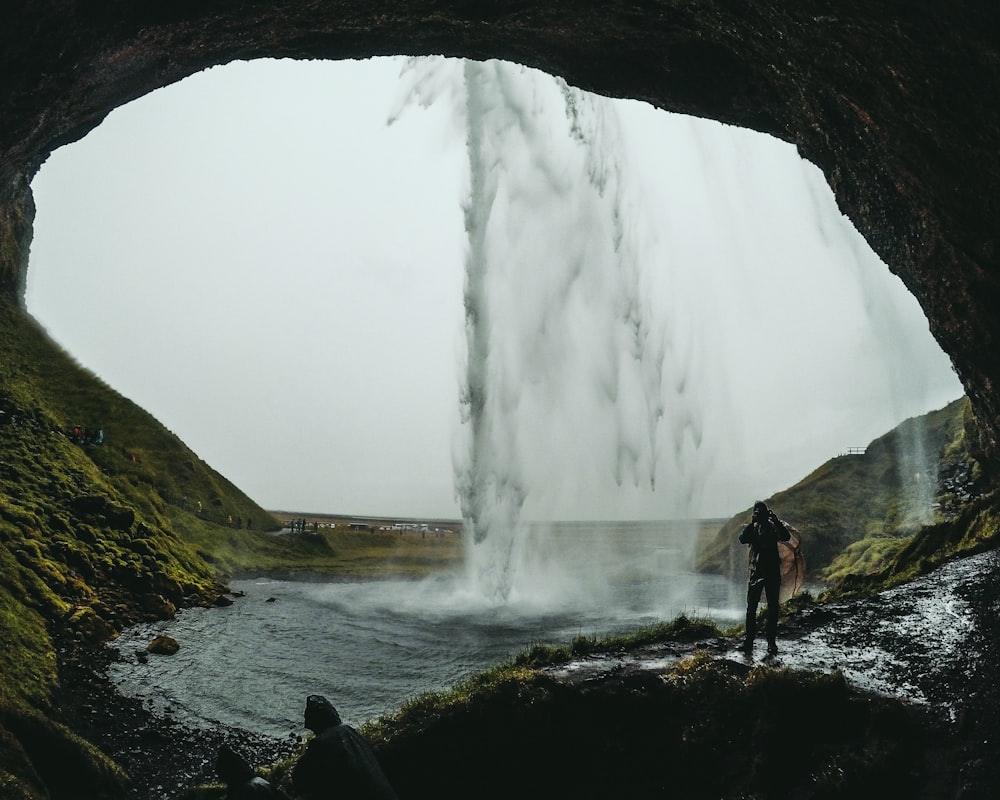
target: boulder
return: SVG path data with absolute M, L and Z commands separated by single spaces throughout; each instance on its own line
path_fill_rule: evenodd
M 136 599 L 140 610 L 146 614 L 157 619 L 172 619 L 176 612 L 176 607 L 172 602 L 161 595 L 154 593 L 149 593 L 141 595 Z
M 179 643 L 173 638 L 165 634 L 157 635 L 148 645 L 146 649 L 150 653 L 165 655 L 174 655 L 180 648 Z
M 78 496 L 71 499 L 68 504 L 69 509 L 72 515 L 81 521 L 97 527 L 107 527 L 120 531 L 128 531 L 132 526 L 135 520 L 135 513 L 133 509 L 116 505 L 103 496 L 90 494 Z
M 71 611 L 68 620 L 70 626 L 83 641 L 90 643 L 95 643 L 105 641 L 114 637 L 115 633 L 113 626 L 99 615 L 91 606 L 79 606 Z

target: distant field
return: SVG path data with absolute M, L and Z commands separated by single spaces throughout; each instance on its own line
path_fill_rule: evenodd
M 230 547 L 225 553 L 216 551 L 216 562 L 240 573 L 257 568 L 272 572 L 334 574 L 346 577 L 414 577 L 458 568 L 464 560 L 463 525 L 461 521 L 387 517 L 369 517 L 278 510 L 269 512 L 285 525 L 285 535 L 269 537 L 276 546 L 255 550 L 253 554 Z M 589 547 L 591 543 L 616 540 L 621 544 L 632 543 L 641 549 L 660 540 L 661 535 L 685 529 L 697 538 L 697 549 L 713 540 L 725 521 L 721 519 L 707 519 L 689 523 L 641 521 L 529 523 L 529 528 L 548 528 L 547 542 L 571 541 L 578 546 Z M 297 521 L 304 521 L 304 528 L 296 527 Z
M 355 516 L 280 510 L 268 512 L 290 527 L 293 520 L 304 520 L 309 530 L 314 530 L 317 526 L 322 529 L 371 530 L 395 530 L 398 526 L 405 533 L 418 533 L 421 525 L 426 526 L 427 530 L 460 535 L 464 527 L 460 520 L 441 520 L 398 517 L 381 517 Z

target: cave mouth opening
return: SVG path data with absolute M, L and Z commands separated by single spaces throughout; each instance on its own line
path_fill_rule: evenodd
M 33 183 L 38 208 L 26 299 L 30 312 L 79 360 L 176 431 L 195 451 L 265 506 L 436 518 L 456 516 L 452 461 L 463 353 L 463 201 L 468 191 L 466 134 L 456 119 L 461 103 L 429 78 L 405 103 L 399 92 L 406 59 L 353 62 L 254 61 L 213 68 L 119 108 L 84 140 L 55 152 Z M 633 176 L 640 176 L 650 235 L 639 244 L 652 307 L 685 320 L 668 332 L 668 409 L 658 433 L 666 450 L 700 430 L 690 484 L 701 497 L 687 513 L 721 517 L 786 486 L 846 447 L 862 445 L 906 417 L 937 407 L 962 393 L 917 304 L 840 214 L 821 174 L 782 142 L 715 123 L 668 115 L 632 101 L 607 101 L 620 110 Z M 577 483 L 566 477 L 547 491 L 553 516 L 656 518 L 678 513 L 644 491 L 610 500 L 591 464 Z M 594 461 L 588 435 L 562 441 L 558 460 L 538 458 L 551 472 Z M 536 76 L 522 89 L 526 110 L 545 110 Z M 538 213 L 564 215 L 568 203 Z

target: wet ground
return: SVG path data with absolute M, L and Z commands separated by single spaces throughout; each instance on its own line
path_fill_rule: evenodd
M 777 656 L 766 655 L 766 643 L 759 638 L 751 657 L 738 649 L 742 639 L 717 638 L 691 643 L 654 645 L 620 656 L 593 656 L 550 670 L 552 676 L 576 685 L 616 681 L 639 672 L 662 672 L 696 652 L 705 652 L 746 665 L 819 671 L 839 670 L 855 687 L 909 702 L 927 711 L 929 720 L 942 737 L 953 739 L 959 767 L 958 793 L 963 799 L 1000 796 L 1000 668 L 1000 552 L 992 551 L 954 561 L 919 579 L 868 598 L 839 601 L 807 608 L 779 627 Z
M 779 655 L 767 656 L 765 640 L 758 638 L 753 656 L 746 656 L 738 648 L 742 640 L 721 638 L 680 645 L 668 644 L 652 646 L 621 656 L 596 656 L 553 669 L 553 675 L 574 684 L 624 670 L 662 671 L 698 650 L 749 663 L 796 669 L 829 671 L 839 669 L 849 681 L 860 688 L 919 703 L 933 705 L 951 717 L 963 700 L 962 690 L 983 660 L 983 636 L 968 595 L 976 593 L 979 585 L 993 580 L 1000 558 L 991 552 L 952 562 L 923 578 L 865 599 L 829 603 L 804 610 L 778 630 Z
M 653 645 L 622 655 L 590 657 L 549 670 L 555 678 L 576 685 L 612 684 L 632 675 L 664 672 L 681 659 L 699 651 L 747 666 L 828 671 L 839 670 L 854 686 L 900 699 L 924 709 L 936 730 L 949 740 L 949 765 L 960 765 L 959 793 L 964 800 L 999 796 L 1000 780 L 1000 694 L 997 665 L 1000 659 L 1000 553 L 989 552 L 951 562 L 923 578 L 871 597 L 811 606 L 782 623 L 778 634 L 779 655 L 767 657 L 765 641 L 759 640 L 751 657 L 738 650 L 739 638 L 715 638 L 692 643 Z M 101 746 L 140 779 L 131 799 L 170 796 L 172 788 L 211 778 L 213 757 L 223 739 L 244 752 L 257 764 L 294 750 L 295 741 L 271 739 L 232 729 L 196 731 L 167 719 L 154 717 L 136 701 L 127 701 L 91 670 L 63 669 L 68 685 L 67 707 L 76 709 L 73 727 Z M 85 706 L 73 704 L 73 685 L 88 700 Z

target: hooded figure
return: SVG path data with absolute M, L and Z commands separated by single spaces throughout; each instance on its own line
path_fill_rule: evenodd
M 266 780 L 255 775 L 254 771 L 246 760 L 227 745 L 223 744 L 219 749 L 216 762 L 216 772 L 226 785 L 226 800 L 263 800 L 267 798 L 279 798 L 279 795 Z
M 343 723 L 334 706 L 324 696 L 312 695 L 307 698 L 305 713 L 305 727 L 315 734 L 291 771 L 289 788 L 294 797 L 312 800 L 337 797 L 350 798 L 354 800 L 398 800 L 397 796 L 383 772 L 368 742 L 352 727 Z
M 762 592 L 766 595 L 767 604 L 766 631 L 769 654 L 777 654 L 776 635 L 781 577 L 781 562 L 778 546 L 779 541 L 787 542 L 791 537 L 786 527 L 763 501 L 757 501 L 753 507 L 752 518 L 739 536 L 739 543 L 749 545 L 749 577 L 744 645 L 742 649 L 747 653 L 752 652 L 756 628 L 756 614 Z

